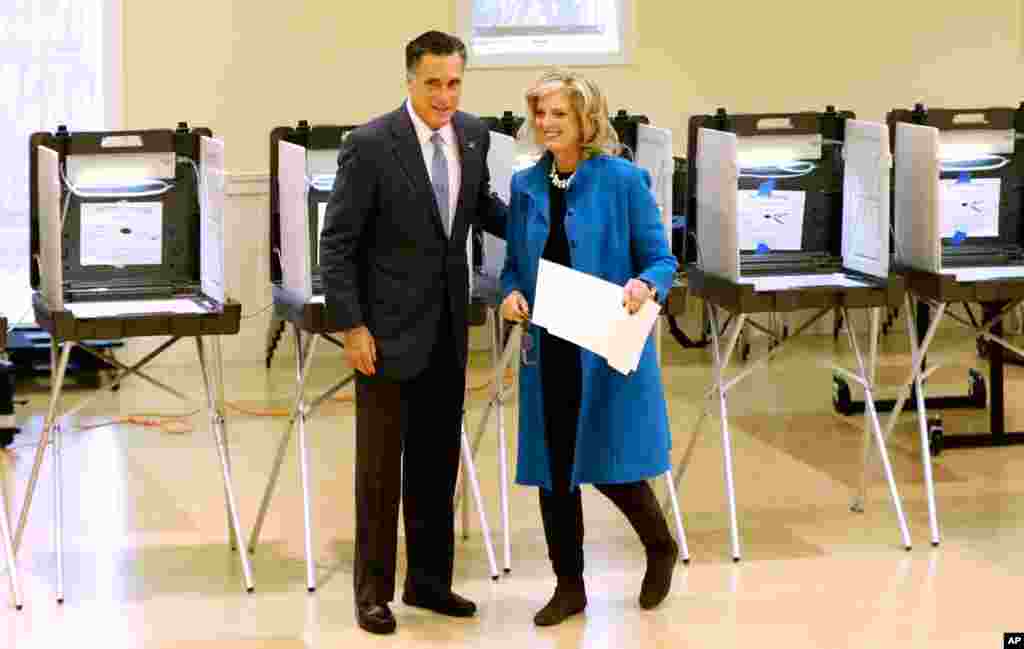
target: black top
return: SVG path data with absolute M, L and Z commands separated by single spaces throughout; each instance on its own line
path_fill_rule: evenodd
M 549 334 L 546 329 L 538 329 L 541 349 L 540 366 L 546 441 L 548 447 L 553 489 L 557 492 L 567 492 L 575 457 L 575 445 L 582 391 L 582 377 L 580 348 L 573 343 Z M 550 227 L 542 258 L 571 268 L 570 250 L 565 228 L 566 214 L 566 191 L 555 187 L 552 183 L 549 187 L 550 213 L 549 217 Z M 558 173 L 558 177 L 565 181 L 571 174 Z
M 550 226 L 548 238 L 542 256 L 545 259 L 571 268 L 571 261 L 568 242 L 565 228 L 566 206 L 565 190 L 559 188 L 551 184 L 550 189 L 550 216 L 549 220 Z M 570 177 L 571 173 L 558 172 L 557 176 L 563 181 Z

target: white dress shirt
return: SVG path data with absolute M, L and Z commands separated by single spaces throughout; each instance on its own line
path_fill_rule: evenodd
M 448 171 L 449 203 L 449 217 L 453 226 L 459 194 L 461 179 L 461 168 L 459 150 L 453 126 L 449 122 L 438 131 L 444 143 L 444 152 L 447 159 Z M 434 132 L 416 113 L 409 100 L 406 100 L 406 108 L 412 120 L 421 149 L 426 170 L 432 182 L 432 163 L 434 152 L 434 145 L 430 140 Z

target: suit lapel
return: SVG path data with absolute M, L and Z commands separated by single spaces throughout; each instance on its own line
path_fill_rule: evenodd
M 394 138 L 393 145 L 394 153 L 411 186 L 422 197 L 421 202 L 430 206 L 431 219 L 439 236 L 444 239 L 444 229 L 426 167 L 421 146 L 411 119 L 404 104 L 393 114 L 392 129 Z
M 457 112 L 453 117 L 452 122 L 458 144 L 460 155 L 460 187 L 453 222 L 452 232 L 461 234 L 466 230 L 462 227 L 465 222 L 464 211 L 468 188 L 477 186 L 477 176 L 480 172 L 480 165 L 477 159 L 479 144 L 474 140 L 468 139 L 461 113 Z

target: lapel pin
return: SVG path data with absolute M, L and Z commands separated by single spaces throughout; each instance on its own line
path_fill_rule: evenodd
M 476 143 L 475 141 L 469 141 L 466 146 L 467 146 L 467 149 L 471 149 L 469 150 L 475 149 Z

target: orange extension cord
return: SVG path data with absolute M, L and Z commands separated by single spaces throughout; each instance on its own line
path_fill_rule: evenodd
M 86 430 L 103 427 L 113 424 L 130 424 L 150 428 L 155 428 L 170 434 L 184 434 L 195 431 L 190 418 L 201 411 L 196 410 L 191 412 L 178 415 L 167 415 L 144 413 L 139 413 L 114 417 L 109 420 L 84 427 L 78 430 Z M 291 416 L 290 410 L 281 408 L 259 409 L 246 407 L 233 402 L 226 402 L 226 407 L 234 411 L 248 416 L 281 418 Z M 467 396 L 472 392 L 476 392 L 487 389 L 493 384 L 493 380 L 489 378 L 479 384 L 470 384 L 467 377 Z M 346 391 L 335 394 L 332 400 L 345 403 L 354 401 L 354 396 L 351 391 Z M 511 385 L 513 378 L 511 370 L 507 370 L 505 374 L 505 386 Z

